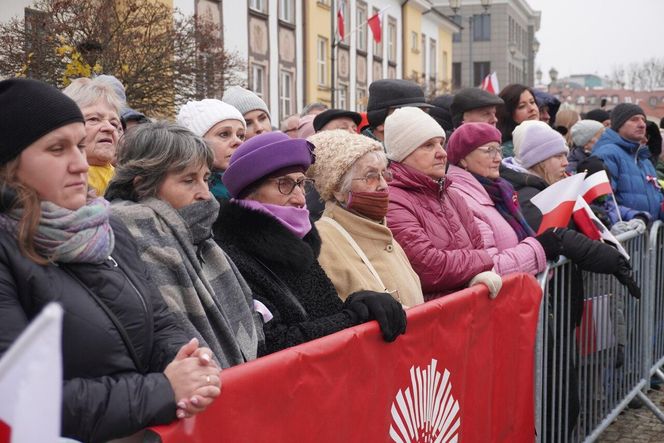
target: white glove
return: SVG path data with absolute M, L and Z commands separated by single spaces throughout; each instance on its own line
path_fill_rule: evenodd
M 641 219 L 639 218 L 635 218 L 628 221 L 628 225 L 630 225 L 631 229 L 635 230 L 639 233 L 637 234 L 642 234 L 646 231 L 647 227 L 645 222 Z
M 618 235 L 629 231 L 632 230 L 632 229 L 627 221 L 619 221 L 617 222 L 611 226 L 610 230 L 613 235 Z
M 495 299 L 502 287 L 502 280 L 500 276 L 496 273 L 491 271 L 486 271 L 480 273 L 475 276 L 470 280 L 469 287 L 478 284 L 484 284 L 489 290 L 489 299 Z

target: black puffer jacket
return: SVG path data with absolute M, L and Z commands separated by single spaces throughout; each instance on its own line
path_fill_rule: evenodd
M 303 239 L 299 239 L 274 218 L 261 212 L 243 207 L 235 203 L 229 202 L 221 207 L 218 219 L 213 229 L 216 240 L 232 259 L 251 288 L 255 298 L 265 304 L 275 317 L 264 325 L 266 354 L 330 334 L 357 324 L 348 313 L 342 311 L 343 304 L 332 283 L 318 263 L 321 241 L 315 226 Z
M 15 237 L 7 231 L 0 230 L 0 357 L 28 324 L 50 301 L 58 301 L 64 309 L 62 342 L 64 386 L 63 390 L 62 435 L 86 442 L 99 442 L 132 434 L 148 426 L 167 423 L 175 419 L 176 407 L 172 387 L 162 371 L 187 339 L 171 320 L 170 315 L 156 287 L 149 279 L 129 234 L 121 223 L 111 219 L 116 241 L 112 259 L 100 264 L 38 265 L 20 254 Z M 134 356 L 110 317 L 91 295 L 90 291 L 97 295 L 123 326 Z
M 543 179 L 533 174 L 520 172 L 501 165 L 500 168 L 500 176 L 511 183 L 517 193 L 520 207 L 525 219 L 535 232 L 541 223 L 542 215 L 541 211 L 531 202 L 532 198 L 547 187 L 548 185 Z

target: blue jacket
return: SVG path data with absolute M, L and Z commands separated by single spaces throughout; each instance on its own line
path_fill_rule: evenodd
M 629 207 L 637 210 L 646 211 L 655 219 L 664 219 L 664 213 L 661 208 L 664 195 L 656 179 L 656 171 L 649 159 L 650 153 L 647 146 L 639 147 L 639 144 L 625 139 L 612 129 L 608 128 L 604 132 L 594 147 L 592 155 L 602 159 L 611 177 L 611 185 L 614 191 L 617 202 L 621 205 Z

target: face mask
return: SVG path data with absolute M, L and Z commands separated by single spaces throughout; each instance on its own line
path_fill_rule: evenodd
M 345 208 L 356 212 L 366 217 L 376 221 L 382 221 L 386 215 L 388 209 L 389 199 L 389 193 L 386 191 L 378 191 L 374 192 L 349 192 L 349 198 Z

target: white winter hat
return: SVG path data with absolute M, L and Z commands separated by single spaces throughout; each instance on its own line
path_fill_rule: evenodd
M 394 161 L 400 162 L 410 155 L 413 151 L 432 138 L 439 137 L 445 138 L 445 133 L 442 127 L 428 114 L 421 109 L 416 107 L 403 107 L 397 109 L 385 119 L 384 128 L 384 143 L 388 158 Z
M 202 137 L 216 124 L 225 120 L 236 120 L 240 121 L 246 131 L 246 123 L 240 111 L 231 105 L 223 102 L 217 99 L 205 99 L 198 101 L 190 101 L 182 106 L 176 118 L 177 123 L 185 127 L 197 135 Z
M 571 127 L 572 140 L 575 146 L 583 148 L 593 137 L 596 134 L 602 129 L 604 128 L 604 125 L 600 122 L 593 120 L 580 120 Z

